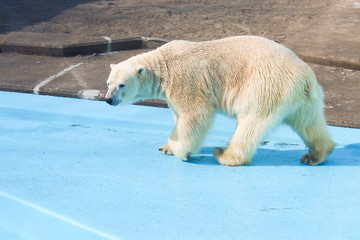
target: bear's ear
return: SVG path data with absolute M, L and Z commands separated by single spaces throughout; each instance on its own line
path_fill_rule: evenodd
M 111 71 L 112 70 L 113 70 L 115 66 L 115 64 L 110 64 Z
M 141 77 L 144 77 L 145 75 L 146 70 L 144 66 L 140 65 L 137 65 L 135 68 L 136 74 Z

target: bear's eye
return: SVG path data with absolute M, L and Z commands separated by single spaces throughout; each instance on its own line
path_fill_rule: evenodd
M 119 88 L 125 88 L 126 85 L 125 84 L 121 84 L 120 83 Z

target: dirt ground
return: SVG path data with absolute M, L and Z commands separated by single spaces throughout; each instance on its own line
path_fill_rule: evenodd
M 12 31 L 62 33 L 80 37 L 91 36 L 107 36 L 119 38 L 125 38 L 143 36 L 168 39 L 207 40 L 236 35 L 250 34 L 264 36 L 280 42 L 284 42 L 295 33 L 316 21 L 323 12 L 337 1 L 335 0 L 241 0 L 234 1 L 226 0 L 177 0 L 173 1 L 165 0 L 52 0 L 0 0 L 0 34 L 5 34 Z

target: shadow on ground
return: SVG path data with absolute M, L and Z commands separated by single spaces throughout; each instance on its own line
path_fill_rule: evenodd
M 301 150 L 279 150 L 259 148 L 256 154 L 253 159 L 251 166 L 308 166 L 301 163 L 300 160 L 301 156 L 307 152 L 307 149 Z M 360 142 L 355 144 L 351 144 L 344 147 L 340 147 L 336 148 L 330 156 L 326 160 L 321 166 L 360 166 Z M 197 155 L 192 156 L 189 163 L 193 164 L 210 165 L 219 165 L 219 164 L 213 155 L 214 147 L 203 147 Z

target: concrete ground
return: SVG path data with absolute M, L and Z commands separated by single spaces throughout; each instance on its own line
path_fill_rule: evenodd
M 0 5 L 0 34 L 7 34 L 13 32 L 23 32 L 55 34 L 72 38 L 82 39 L 96 37 L 107 36 L 112 39 L 121 38 L 130 38 L 142 36 L 170 39 L 203 40 L 216 39 L 236 35 L 261 35 L 282 42 L 318 20 L 321 15 L 335 4 L 338 0 L 265 0 L 247 0 L 235 1 L 205 0 L 193 1 L 183 0 L 179 1 L 159 0 L 121 0 L 55 0 L 51 1 L 45 0 L 1 0 Z
M 251 165 L 242 167 L 226 167 L 218 164 L 212 153 L 216 146 L 222 147 L 226 145 L 236 125 L 236 121 L 220 115 L 215 119 L 215 123 L 198 154 L 192 156 L 188 163 L 171 156 L 161 154 L 157 148 L 165 143 L 173 127 L 173 121 L 170 109 L 131 105 L 117 110 L 103 102 L 27 94 L 0 92 L 0 172 L 0 239 L 13 240 L 111 239 L 116 240 L 190 240 L 246 239 L 257 240 L 301 240 L 305 239 L 320 240 L 357 239 L 360 234 L 360 196 L 359 191 L 360 177 L 360 129 L 328 127 L 336 144 L 336 148 L 323 164 L 315 167 L 302 164 L 299 158 L 307 152 L 302 140 L 290 129 L 284 126 L 274 130 L 266 138 L 266 144 L 259 147 Z

